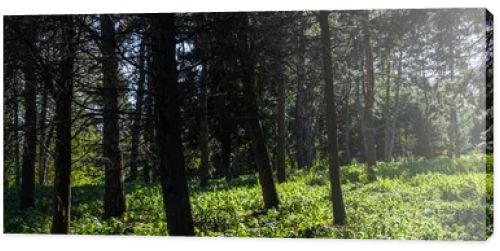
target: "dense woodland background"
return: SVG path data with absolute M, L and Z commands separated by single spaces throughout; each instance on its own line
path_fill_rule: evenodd
M 136 14 L 113 14 L 46 16 L 4 16 L 4 233 L 95 233 L 177 235 L 426 239 L 484 239 L 492 233 L 493 70 L 493 18 L 485 9 L 438 9 L 434 10 L 406 10 Z

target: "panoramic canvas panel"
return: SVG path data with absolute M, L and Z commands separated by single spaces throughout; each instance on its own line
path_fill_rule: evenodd
M 493 232 L 493 16 L 485 9 L 402 9 L 384 10 L 118 14 L 4 16 L 3 114 L 4 126 L 4 233 L 269 237 L 353 239 L 486 240 Z

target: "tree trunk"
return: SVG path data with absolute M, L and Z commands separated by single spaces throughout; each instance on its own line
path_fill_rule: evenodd
M 156 145 L 154 125 L 154 107 L 153 88 L 151 68 L 151 53 L 149 53 L 146 61 L 148 70 L 146 86 L 147 90 L 146 95 L 144 102 L 146 116 L 144 120 L 144 126 L 145 130 L 143 130 L 144 143 L 145 145 L 144 147 L 145 157 L 143 161 L 143 176 L 144 182 L 148 183 L 151 182 L 151 171 L 156 169 L 157 163 L 156 152 Z
M 344 152 L 345 152 L 344 156 L 345 162 L 346 164 L 350 164 L 352 160 L 351 149 L 351 119 L 350 100 L 351 84 L 349 83 L 350 84 L 346 84 L 345 88 L 344 103 L 343 115 L 344 125 L 344 130 L 343 134 L 344 138 Z
M 279 206 L 279 201 L 275 186 L 273 179 L 272 171 L 269 160 L 267 146 L 266 148 L 262 127 L 259 120 L 257 98 L 255 93 L 256 83 L 254 76 L 254 63 L 249 46 L 251 46 L 252 40 L 249 36 L 248 32 L 248 14 L 243 12 L 239 14 L 241 19 L 241 26 L 239 36 L 241 69 L 242 71 L 241 80 L 244 86 L 245 97 L 244 99 L 246 114 L 248 117 L 248 123 L 247 127 L 255 158 L 255 162 L 259 173 L 259 182 L 262 189 L 265 209 L 269 209 Z
M 402 53 L 400 50 L 399 54 L 398 63 L 398 69 L 397 76 L 395 84 L 395 95 L 394 106 L 392 110 L 392 113 L 390 125 L 390 136 L 389 140 L 388 153 L 387 153 L 391 161 L 393 158 L 394 150 L 394 146 L 395 142 L 396 132 L 397 118 L 399 114 L 399 105 L 400 87 L 401 83 L 402 65 Z
M 304 134 L 306 130 L 305 125 L 305 97 L 305 44 L 303 40 L 304 35 L 303 26 L 302 24 L 299 24 L 299 31 L 297 35 L 298 39 L 297 74 L 297 86 L 296 103 L 295 101 L 296 109 L 295 127 L 296 135 L 296 158 L 298 167 L 302 169 L 306 166 L 305 155 L 305 142 L 304 140 L 305 136 Z
M 307 86 L 306 77 L 305 53 L 306 53 L 305 26 L 302 22 L 298 24 L 297 41 L 298 52 L 297 61 L 297 80 L 296 109 L 295 127 L 296 139 L 296 159 L 299 168 L 306 168 L 311 166 L 316 154 L 314 143 L 313 116 L 312 108 L 310 102 L 312 94 L 312 87 Z
M 208 43 L 207 34 L 206 32 L 201 32 L 199 36 L 198 42 L 197 46 L 199 51 L 199 55 L 202 61 L 202 68 L 200 80 L 199 108 L 200 124 L 200 141 L 201 163 L 199 174 L 200 176 L 200 187 L 204 187 L 208 186 L 209 174 L 210 166 L 209 157 L 210 159 L 209 147 L 208 106 L 207 88 L 209 77 L 210 65 L 207 59 L 209 55 L 207 43 Z M 205 25 L 205 15 L 201 15 L 199 20 L 201 26 Z
M 329 169 L 329 174 L 331 189 L 331 198 L 333 206 L 334 220 L 334 224 L 345 224 L 345 211 L 341 188 L 340 177 L 340 167 L 338 154 L 337 135 L 337 128 L 336 107 L 333 82 L 332 64 L 330 35 L 328 19 L 329 12 L 320 11 L 318 19 L 320 24 L 321 34 L 321 48 L 323 63 L 323 69 L 322 73 L 325 85 L 324 90 L 325 113 L 327 118 L 328 151 Z
M 118 64 L 115 51 L 116 45 L 115 38 L 114 23 L 111 16 L 107 15 L 101 15 L 103 59 L 103 93 L 104 104 L 103 119 L 103 155 L 105 163 L 105 183 L 104 206 L 104 218 L 120 216 L 125 212 L 125 199 L 122 175 L 122 163 L 121 152 L 119 148 L 119 119 L 118 96 L 118 80 L 117 76 L 118 70 Z
M 373 122 L 374 94 L 375 85 L 374 78 L 374 74 L 373 57 L 370 38 L 370 30 L 368 26 L 368 12 L 365 12 L 362 22 L 363 26 L 363 31 L 365 58 L 366 78 L 364 88 L 365 99 L 364 120 L 365 152 L 367 160 L 367 173 L 368 181 L 375 181 L 376 179 L 374 168 L 376 164 L 375 139 L 375 128 Z
M 151 167 L 155 165 L 156 161 L 154 144 L 154 130 L 153 125 L 154 127 L 153 102 L 152 91 L 150 78 L 148 78 L 148 87 L 147 91 L 148 93 L 145 98 L 146 117 L 144 122 L 144 126 L 145 130 L 143 130 L 143 135 L 145 143 L 145 158 L 143 162 L 143 176 L 144 182 L 149 183 L 151 180 Z
M 277 178 L 278 182 L 283 183 L 286 179 L 285 167 L 286 135 L 285 106 L 286 98 L 286 85 L 284 77 L 284 73 L 283 64 L 280 60 L 276 60 L 275 64 L 276 68 L 276 79 L 278 90 L 277 116 L 277 131 L 278 129 L 277 138 L 277 145 L 276 162 Z
M 219 135 L 219 139 L 221 146 L 221 150 L 220 154 L 222 171 L 227 182 L 232 179 L 231 160 L 231 136 L 228 122 L 229 123 L 227 115 L 223 114 L 221 118 L 221 131 Z M 222 95 L 220 98 L 222 107 L 225 107 L 224 102 L 225 104 L 225 99 Z M 221 111 L 227 111 L 226 108 L 221 108 Z
M 458 124 L 457 114 L 456 99 L 457 93 L 455 93 L 449 105 L 449 118 L 448 133 L 449 137 L 448 152 L 448 157 L 452 159 L 454 154 L 456 158 L 460 157 L 460 132 Z M 450 80 L 452 84 L 457 84 L 454 81 L 454 66 L 455 68 L 454 59 L 455 55 L 453 46 L 451 45 L 454 44 L 450 42 L 449 53 Z
M 155 98 L 155 112 L 156 128 L 159 147 L 159 166 L 163 196 L 166 213 L 168 230 L 170 235 L 175 235 L 190 236 L 194 235 L 194 229 L 188 190 L 185 163 L 181 138 L 181 119 L 180 112 L 179 95 L 177 87 L 177 74 L 175 54 L 176 47 L 174 14 L 156 14 L 151 16 L 151 20 L 153 59 L 153 82 Z
M 389 51 L 385 57 L 386 63 L 386 84 L 385 94 L 384 117 L 384 161 L 391 161 L 392 157 L 389 150 L 390 146 L 390 141 L 391 134 L 390 130 L 392 115 L 393 117 L 390 107 L 391 100 L 390 102 L 390 76 L 391 70 L 390 55 L 390 49 Z
M 50 151 L 50 147 L 52 143 L 54 133 L 55 129 L 55 125 L 53 125 L 49 127 L 49 131 L 46 138 L 45 137 L 45 142 L 43 145 L 44 156 L 43 161 L 45 162 L 44 167 L 45 168 L 42 168 L 41 172 L 39 175 L 39 179 L 41 179 L 42 183 L 40 184 L 46 184 L 47 175 L 50 166 L 47 164 L 49 159 L 48 159 Z
M 449 114 L 450 120 L 448 128 L 449 143 L 448 146 L 448 157 L 451 158 L 456 157 L 454 158 L 459 158 L 460 156 L 460 139 L 458 123 L 457 118 L 457 111 L 456 106 L 455 104 L 451 104 L 449 108 Z
M 208 113 L 207 90 L 207 81 L 208 65 L 206 62 L 203 66 L 201 74 L 202 74 L 200 84 L 200 120 L 200 139 L 201 157 L 200 180 L 200 186 L 205 188 L 208 184 L 209 174 L 209 155 L 208 142 L 209 138 L 208 119 Z
M 452 110 L 453 118 L 453 128 L 455 137 L 454 146 L 454 153 L 456 158 L 460 158 L 461 154 L 461 139 L 459 123 L 457 113 L 457 109 L 455 105 Z
M 47 152 L 48 144 L 47 146 L 48 138 L 46 134 L 47 132 L 47 125 L 46 125 L 48 105 L 48 90 L 50 82 L 49 83 L 45 83 L 45 85 L 43 88 L 41 106 L 41 111 L 39 119 L 39 123 L 38 127 L 40 128 L 39 145 L 39 165 L 38 182 L 41 186 L 45 184 L 45 179 L 47 166 Z
M 54 190 L 54 211 L 51 232 L 57 234 L 67 234 L 69 230 L 71 206 L 71 193 L 70 182 L 72 158 L 71 153 L 71 108 L 73 89 L 73 82 L 72 84 L 74 60 L 76 47 L 75 38 L 76 33 L 74 27 L 72 16 L 66 16 L 61 18 L 65 23 L 63 27 L 64 51 L 63 60 L 60 69 L 60 78 L 54 91 L 54 97 L 56 104 L 56 111 L 54 120 L 56 124 L 56 146 Z
M 131 149 L 130 170 L 130 174 L 126 181 L 135 181 L 137 177 L 138 169 L 139 148 L 140 142 L 141 128 L 144 94 L 145 77 L 146 73 L 144 61 L 145 59 L 145 41 L 141 42 L 139 57 L 139 78 L 137 83 L 136 100 L 136 104 L 133 124 L 131 129 Z
M 357 69 L 361 72 L 361 76 L 358 80 L 358 82 L 356 85 L 356 103 L 357 117 L 358 131 L 359 129 L 358 136 L 358 150 L 360 159 L 364 161 L 366 157 L 364 145 L 365 140 L 364 123 L 364 107 L 362 104 L 362 97 L 364 97 L 364 81 L 365 77 L 364 70 L 364 61 L 362 56 L 362 59 L 359 65 L 359 69 Z
M 25 38 L 32 44 L 27 48 L 25 48 L 26 52 L 22 67 L 25 83 L 24 93 L 25 105 L 25 116 L 24 123 L 25 139 L 23 153 L 21 187 L 21 209 L 26 209 L 34 206 L 35 200 L 35 170 L 36 152 L 37 130 L 37 118 L 36 103 L 37 81 L 35 71 L 36 63 L 29 51 L 36 47 L 35 46 L 37 32 L 34 27 L 25 27 Z
M 19 132 L 19 103 L 17 95 L 18 95 L 17 90 L 17 88 L 13 88 L 14 90 L 14 100 L 13 109 L 14 117 L 13 126 L 15 131 L 14 132 L 14 141 L 15 141 L 14 145 L 15 177 L 15 185 L 16 187 L 20 185 L 21 181 L 21 169 L 20 154 L 19 145 L 21 141 L 21 138 Z

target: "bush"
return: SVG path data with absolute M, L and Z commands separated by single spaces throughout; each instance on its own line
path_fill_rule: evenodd
M 324 164 L 315 166 L 308 170 L 299 170 L 291 172 L 286 183 L 276 184 L 281 203 L 275 210 L 264 211 L 260 186 L 256 175 L 241 176 L 228 183 L 223 180 L 212 180 L 208 188 L 199 188 L 197 182 L 189 183 L 196 236 L 295 237 L 309 238 L 316 237 L 370 239 L 452 239 L 473 240 L 484 239 L 493 232 L 493 197 L 492 174 L 486 175 L 477 164 L 481 160 L 480 156 L 464 156 L 456 161 L 442 158 L 412 162 L 403 161 L 377 164 L 378 181 L 365 183 L 365 165 L 356 163 L 341 168 L 343 194 L 346 208 L 347 222 L 345 226 L 332 225 L 333 218 L 328 171 Z M 168 235 L 160 185 L 138 183 L 126 185 L 127 212 L 121 217 L 105 220 L 101 219 L 103 187 L 99 184 L 73 186 L 71 234 L 83 234 Z M 37 202 L 35 208 L 27 211 L 18 211 L 18 189 L 5 190 L 4 233 L 49 233 L 52 214 L 52 187 L 39 187 L 36 192 Z

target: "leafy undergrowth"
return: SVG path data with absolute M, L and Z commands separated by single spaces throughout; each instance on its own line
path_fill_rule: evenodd
M 281 206 L 272 210 L 262 211 L 263 204 L 256 176 L 242 176 L 227 183 L 223 180 L 213 181 L 209 187 L 200 189 L 195 182 L 190 183 L 191 198 L 196 236 L 277 237 L 383 239 L 398 239 L 483 240 L 493 232 L 493 183 L 492 168 L 485 173 L 485 158 L 478 155 L 469 155 L 453 161 L 443 158 L 427 161 L 379 163 L 377 167 L 378 181 L 371 183 L 365 182 L 364 165 L 355 163 L 342 168 L 342 180 L 347 217 L 347 224 L 343 226 L 332 225 L 332 212 L 329 197 L 329 185 L 327 169 L 321 162 L 310 170 L 293 171 L 285 183 L 277 185 Z M 71 234 L 110 234 L 167 235 L 166 224 L 160 187 L 156 184 L 135 183 L 126 185 L 127 211 L 123 217 L 101 220 L 103 189 L 102 185 L 88 185 L 73 187 L 72 192 L 72 215 Z M 17 209 L 19 191 L 13 188 L 5 193 L 4 233 L 50 233 L 52 203 L 50 187 L 38 188 L 36 208 L 23 212 Z M 493 163 L 488 156 L 488 163 Z

